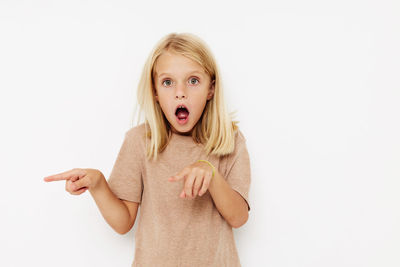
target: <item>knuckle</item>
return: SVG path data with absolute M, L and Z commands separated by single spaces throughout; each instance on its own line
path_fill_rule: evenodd
M 195 184 L 194 186 L 194 190 L 199 191 L 201 188 L 201 184 Z

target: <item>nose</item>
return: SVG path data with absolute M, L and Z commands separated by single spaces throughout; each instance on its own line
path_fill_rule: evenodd
M 176 98 L 179 99 L 183 98 L 187 98 L 185 89 L 184 85 L 179 85 L 175 88 L 177 88 L 175 94 L 176 94 Z

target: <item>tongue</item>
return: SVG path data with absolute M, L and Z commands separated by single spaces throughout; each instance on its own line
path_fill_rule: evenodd
M 179 110 L 177 114 L 177 117 L 180 119 L 184 119 L 190 114 L 186 111 L 188 110 Z

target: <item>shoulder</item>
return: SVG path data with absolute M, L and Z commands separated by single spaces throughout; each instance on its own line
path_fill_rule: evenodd
M 242 160 L 247 158 L 248 156 L 248 152 L 247 147 L 245 133 L 238 128 L 234 130 L 234 146 L 232 152 L 228 154 L 223 156 L 220 158 L 221 170 L 225 177 L 228 177 L 230 171 L 236 162 L 240 162 L 238 163 L 241 164 Z
M 235 145 L 242 142 L 246 142 L 246 139 L 242 131 L 238 128 L 237 128 L 235 132 Z
M 241 149 L 246 148 L 246 139 L 244 134 L 238 127 L 234 132 L 234 142 L 233 147 L 230 153 L 224 156 L 229 160 L 230 158 L 234 158 L 243 150 Z
M 143 147 L 146 140 L 146 130 L 145 123 L 141 123 L 141 124 L 134 126 L 129 129 L 125 132 L 125 139 L 129 141 L 130 143 L 135 145 L 138 146 Z
M 127 130 L 125 134 L 130 137 L 136 137 L 136 138 L 140 137 L 144 137 L 145 135 L 146 130 L 145 127 L 145 123 L 141 123 L 141 124 L 134 126 Z
M 235 140 L 234 151 L 236 154 L 240 149 L 241 147 L 245 147 L 246 145 L 246 139 L 244 133 L 238 128 L 237 128 L 234 133 L 235 138 L 233 139 Z

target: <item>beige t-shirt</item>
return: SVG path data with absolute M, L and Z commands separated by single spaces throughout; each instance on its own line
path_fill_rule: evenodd
M 191 137 L 174 133 L 166 149 L 160 154 L 156 162 L 146 159 L 146 150 L 145 125 L 143 123 L 128 130 L 107 183 L 116 196 L 121 199 L 140 203 L 140 214 L 135 234 L 135 252 L 132 266 L 148 267 L 159 266 L 167 267 L 226 266 L 232 267 L 241 266 L 236 247 L 232 228 L 218 211 L 209 192 L 190 200 L 178 197 L 183 189 L 184 179 L 174 182 L 168 181 L 169 177 L 175 175 L 187 166 L 200 159 L 208 160 L 215 166 L 229 185 L 245 199 L 250 210 L 248 196 L 251 178 L 249 156 L 246 146 L 246 140 L 240 130 L 236 132 L 234 152 L 225 157 L 206 156 L 203 144 L 196 144 Z

